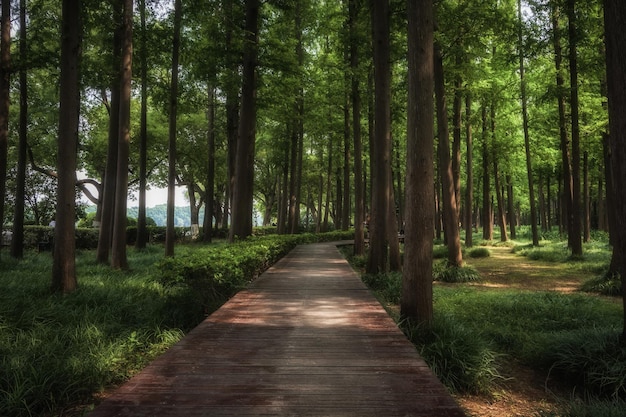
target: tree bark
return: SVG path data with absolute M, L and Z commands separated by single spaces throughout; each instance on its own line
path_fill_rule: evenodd
M 233 191 L 232 212 L 232 222 L 229 234 L 229 241 L 234 242 L 236 238 L 246 238 L 252 234 L 253 196 L 255 146 L 256 134 L 256 73 L 258 49 L 259 0 L 246 0 L 246 34 L 243 57 L 241 104 L 235 167 L 235 182 Z
M 174 219 L 175 215 L 176 168 L 177 148 L 177 120 L 178 98 L 179 65 L 182 0 L 175 0 L 174 5 L 174 28 L 172 46 L 171 74 L 169 112 L 169 130 L 168 153 L 168 176 L 167 199 L 166 233 L 165 242 L 165 257 L 174 257 L 175 244 L 176 238 Z
M 13 234 L 11 244 L 11 257 L 19 259 L 23 258 L 24 244 L 24 222 L 25 200 L 26 174 L 28 135 L 28 93 L 27 74 L 25 66 L 21 65 L 19 72 L 20 98 L 19 135 L 15 201 L 13 228 Z M 27 48 L 26 5 L 26 0 L 20 0 L 20 57 L 23 62 L 27 62 L 28 53 Z
M 103 264 L 108 263 L 112 243 L 113 227 L 116 193 L 119 133 L 119 116 L 121 69 L 121 54 L 123 31 L 122 17 L 123 13 L 123 0 L 114 0 L 113 5 L 113 23 L 115 27 L 113 39 L 113 60 L 111 92 L 108 134 L 107 158 L 102 189 L 99 198 L 101 202 L 101 211 L 99 236 L 96 257 L 97 262 Z
M 572 140 L 571 144 L 572 152 L 571 158 L 572 168 L 572 213 L 569 215 L 573 216 L 572 227 L 569 232 L 571 236 L 571 250 L 573 256 L 582 256 L 583 252 L 582 245 L 581 227 L 582 223 L 581 218 L 582 211 L 581 206 L 580 149 L 579 103 L 578 86 L 577 41 L 578 33 L 575 12 L 575 0 L 567 0 L 567 11 L 569 23 L 568 27 L 570 48 L 569 49 L 570 79 L 570 99 L 572 134 Z
M 518 10 L 519 26 L 518 35 L 519 59 L 520 63 L 519 67 L 521 95 L 524 138 L 526 158 L 526 163 L 529 191 L 530 217 L 533 246 L 539 246 L 539 236 L 537 228 L 537 218 L 535 197 L 531 155 L 530 146 L 529 125 L 528 117 L 526 84 L 523 41 L 523 26 L 522 17 L 521 0 L 518 0 Z
M 481 112 L 482 134 L 482 172 L 483 180 L 482 184 L 483 194 L 482 216 L 483 230 L 483 239 L 489 241 L 493 239 L 493 224 L 491 221 L 491 200 L 490 196 L 491 190 L 489 168 L 489 152 L 488 139 L 487 116 L 487 112 L 486 105 L 483 104 Z
M 433 50 L 433 5 L 431 0 L 407 0 L 408 26 L 408 81 L 407 148 L 406 197 L 405 250 L 401 304 L 401 315 L 427 327 L 431 325 L 433 318 L 432 272 L 432 256 L 434 225 L 434 156 L 433 147 L 434 127 L 433 94 L 434 79 L 433 70 L 434 59 Z
M 591 231 L 591 216 L 590 212 L 591 210 L 589 174 L 589 156 L 587 150 L 583 154 L 583 242 L 588 243 L 591 239 L 590 235 Z
M 118 269 L 127 269 L 128 265 L 126 249 L 127 205 L 128 183 L 128 165 L 130 141 L 130 117 L 131 95 L 133 37 L 133 0 L 124 0 L 123 24 L 124 32 L 122 45 L 120 91 L 119 120 L 118 155 L 117 162 L 116 187 L 112 242 L 111 267 Z
M 626 19 L 626 4 L 621 0 L 604 0 L 604 13 L 606 44 L 606 61 L 609 107 L 609 121 L 610 137 L 612 180 L 614 190 L 622 190 L 626 185 L 626 116 L 626 79 L 624 75 L 626 71 L 626 33 L 623 29 L 623 23 Z M 622 280 L 622 294 L 626 294 L 626 195 L 621 193 L 614 193 L 611 208 L 614 212 L 615 220 L 615 243 L 613 247 L 613 260 Z M 622 297 L 624 318 L 622 336 L 622 345 L 626 345 L 626 297 Z
M 434 71 L 435 91 L 437 114 L 439 169 L 443 187 L 442 199 L 443 203 L 444 229 L 447 241 L 448 251 L 448 262 L 449 266 L 460 267 L 463 263 L 458 216 L 458 211 L 456 205 L 456 196 L 454 188 L 454 178 L 450 156 L 449 134 L 447 120 L 447 112 L 445 100 L 445 85 L 442 54 L 436 42 L 433 50 L 435 54 Z
M 354 144 L 355 210 L 355 232 L 354 255 L 361 255 L 365 252 L 364 235 L 365 207 L 364 201 L 363 178 L 362 142 L 361 131 L 361 100 L 359 86 L 359 78 L 357 72 L 359 67 L 358 50 L 359 43 L 357 36 L 357 20 L 360 8 L 360 0 L 349 0 L 349 15 L 350 47 L 351 88 L 352 110 L 352 129 Z
M 507 202 L 509 221 L 510 235 L 511 239 L 516 240 L 516 218 L 514 206 L 513 188 L 512 179 L 510 174 L 506 176 L 507 190 Z
M 57 208 L 55 225 L 52 275 L 52 281 L 51 288 L 53 292 L 70 293 L 77 288 L 77 281 L 75 263 L 75 191 L 80 104 L 80 76 L 79 71 L 81 56 L 82 27 L 81 22 L 81 2 L 77 0 L 63 0 L 62 5 L 61 71 L 60 84 L 59 131 L 57 146 L 57 170 L 58 174 L 57 197 Z
M 9 134 L 8 130 L 10 99 L 11 54 L 11 6 L 9 1 L 3 0 L 1 4 L 0 45 L 0 233 L 3 231 L 7 174 L 8 144 Z
M 139 7 L 140 11 L 141 33 L 140 67 L 141 89 L 140 128 L 139 139 L 139 193 L 138 208 L 137 231 L 137 239 L 135 245 L 137 249 L 145 249 L 148 239 L 148 235 L 146 223 L 146 198 L 147 176 L 147 94 L 147 43 L 146 14 L 146 0 L 140 0 Z
M 467 94 L 465 98 L 466 122 L 466 184 L 465 207 L 465 217 L 466 228 L 465 247 L 473 247 L 473 219 L 472 212 L 474 195 L 473 197 L 473 142 L 471 120 L 471 104 L 472 102 L 470 94 Z
M 370 250 L 367 268 L 367 272 L 374 274 L 387 271 L 388 251 L 388 239 L 387 220 L 390 195 L 390 186 L 391 182 L 388 177 L 390 173 L 390 155 L 391 130 L 390 112 L 391 100 L 390 33 L 389 0 L 379 0 L 373 2 L 371 11 L 372 15 L 372 24 L 375 80 L 374 93 L 375 98 L 374 109 L 374 132 L 371 157 L 372 171 L 372 206 L 370 224 Z
M 504 242 L 508 241 L 508 236 L 506 228 L 506 218 L 503 197 L 503 190 L 501 186 L 500 175 L 498 164 L 498 157 L 496 153 L 496 146 L 497 142 L 496 137 L 496 127 L 495 129 L 496 118 L 495 103 L 492 103 L 490 114 L 493 156 L 494 180 L 496 198 L 498 206 L 498 221 L 500 229 L 500 240 Z
M 203 242 L 208 243 L 212 242 L 213 228 L 213 217 L 215 209 L 215 140 L 216 135 L 215 126 L 215 87 L 209 86 L 207 90 L 208 94 L 207 119 L 207 174 L 205 188 L 205 208 L 203 224 Z

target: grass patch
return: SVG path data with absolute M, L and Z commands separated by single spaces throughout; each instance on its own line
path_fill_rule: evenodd
M 468 253 L 469 257 L 474 258 L 484 258 L 489 257 L 491 256 L 491 252 L 488 248 L 484 247 L 474 247 L 476 248 L 471 248 Z
M 609 296 L 621 296 L 622 292 L 622 282 L 619 274 L 613 273 L 606 271 L 604 274 L 587 281 L 581 286 L 581 291 L 599 294 Z
M 439 281 L 451 283 L 461 283 L 474 282 L 480 280 L 480 275 L 476 269 L 470 265 L 466 265 L 459 267 L 447 265 L 446 261 L 438 262 L 433 263 L 433 278 L 435 281 Z

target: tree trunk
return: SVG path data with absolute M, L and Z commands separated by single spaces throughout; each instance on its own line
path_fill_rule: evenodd
M 147 43 L 146 14 L 146 7 L 145 0 L 140 0 L 139 8 L 140 10 L 141 34 L 140 67 L 141 89 L 140 128 L 139 139 L 139 191 L 137 227 L 137 239 L 135 245 L 136 249 L 143 249 L 147 246 L 148 236 L 146 221 L 146 198 L 147 176 L 147 94 Z
M 433 5 L 431 0 L 407 0 L 408 26 L 408 98 L 406 195 L 405 252 L 403 270 L 403 281 L 401 303 L 401 315 L 427 327 L 431 325 L 433 317 L 432 271 L 433 228 L 434 208 L 434 162 L 433 141 L 434 133 L 433 92 L 434 79 L 433 70 Z
M 508 236 L 506 228 L 506 219 L 503 194 L 503 189 L 501 185 L 499 168 L 498 167 L 498 158 L 495 150 L 497 141 L 496 138 L 496 127 L 495 129 L 496 118 L 495 103 L 493 103 L 491 107 L 490 116 L 490 120 L 492 140 L 493 157 L 494 179 L 495 191 L 498 208 L 498 222 L 500 229 L 500 240 L 504 242 L 508 241 Z
M 222 228 L 226 229 L 229 225 L 229 219 L 232 218 L 231 213 L 235 175 L 236 155 L 238 139 L 239 109 L 239 85 L 240 59 L 237 54 L 231 53 L 226 56 L 227 62 L 226 62 L 228 77 L 226 83 L 226 130 L 228 154 L 228 177 L 226 185 L 224 204 L 224 212 Z M 225 34 L 225 45 L 226 51 L 230 51 L 235 50 L 233 43 L 233 36 L 236 20 L 234 14 L 234 0 L 223 0 L 225 12 L 224 18 Z
M 112 268 L 123 269 L 128 269 L 126 249 L 126 242 L 128 178 L 128 166 L 130 139 L 130 116 L 131 94 L 132 66 L 133 4 L 133 0 L 124 0 L 123 24 L 124 29 L 122 55 L 120 89 L 119 122 L 118 156 L 115 206 L 114 214 L 111 262 Z
M 115 25 L 112 49 L 113 49 L 113 60 L 111 94 L 109 116 L 108 139 L 106 167 L 102 190 L 100 195 L 101 209 L 100 227 L 96 258 L 97 263 L 105 264 L 109 262 L 109 257 L 112 241 L 117 179 L 119 123 L 121 68 L 121 54 L 123 31 L 122 17 L 124 4 L 122 0 L 114 0 L 113 5 L 113 24 Z
M 471 98 L 470 94 L 467 94 L 465 99 L 466 121 L 466 187 L 465 204 L 466 226 L 465 233 L 466 231 L 465 244 L 468 248 L 473 246 L 473 219 L 472 212 L 474 195 L 473 197 L 473 142 L 471 120 Z
M 590 240 L 591 223 L 590 204 L 591 204 L 590 197 L 589 169 L 588 153 L 586 150 L 583 155 L 583 223 L 583 241 L 587 244 Z
M 457 214 L 457 218 L 461 220 L 461 139 L 462 117 L 461 115 L 463 98 L 462 95 L 462 81 L 459 75 L 455 80 L 455 87 L 453 103 L 453 133 L 452 156 L 452 168 Z M 462 64 L 461 59 L 457 58 L 456 63 L 459 68 Z
M 3 230 L 5 205 L 7 173 L 8 145 L 9 134 L 8 130 L 10 99 L 11 53 L 11 6 L 9 1 L 3 0 L 1 4 L 0 55 L 0 234 Z
M 389 204 L 391 182 L 388 177 L 390 173 L 390 155 L 391 129 L 390 112 L 391 100 L 390 33 L 389 0 L 379 0 L 372 3 L 372 26 L 375 76 L 374 133 L 371 156 L 372 172 L 372 206 L 370 226 L 370 249 L 367 272 L 374 274 L 387 271 L 388 249 L 388 239 L 387 220 Z
M 27 74 L 25 66 L 21 64 L 19 72 L 20 96 L 19 134 L 18 153 L 14 215 L 13 228 L 13 234 L 11 244 L 11 256 L 20 259 L 23 257 L 24 245 L 24 222 L 26 174 L 28 136 L 28 113 Z M 23 62 L 27 62 L 28 52 L 27 53 L 26 0 L 20 0 L 20 57 Z
M 252 235 L 253 196 L 255 147 L 256 133 L 256 72 L 258 49 L 259 0 L 246 0 L 246 19 L 245 30 L 246 36 L 243 56 L 241 105 L 235 168 L 235 182 L 233 191 L 232 214 L 232 222 L 229 235 L 229 241 L 234 242 L 236 238 L 245 238 Z
M 539 246 L 539 237 L 537 227 L 537 218 L 532 165 L 528 120 L 527 98 L 526 85 L 523 40 L 523 28 L 521 4 L 521 0 L 518 0 L 518 7 L 519 29 L 518 34 L 520 67 L 519 65 L 521 93 L 522 109 L 523 126 L 526 160 L 526 164 L 528 180 L 530 211 L 530 217 L 532 236 L 533 246 Z
M 82 33 L 80 0 L 62 0 L 62 34 L 61 41 L 59 125 L 59 133 L 57 145 L 57 171 L 58 175 L 57 196 L 57 207 L 54 240 L 52 276 L 51 288 L 53 292 L 69 293 L 77 289 L 77 281 L 75 265 L 75 192 L 80 105 L 80 76 L 79 71 L 81 56 L 81 47 Z
M 570 100 L 572 132 L 572 141 L 571 145 L 572 151 L 572 214 L 573 218 L 572 227 L 570 234 L 572 238 L 571 243 L 572 256 L 582 256 L 581 214 L 582 214 L 581 206 L 580 147 L 579 108 L 577 56 L 577 26 L 575 12 L 575 0 L 567 0 L 567 10 L 569 23 L 568 27 L 570 48 L 569 49 L 570 79 Z
M 207 125 L 207 174 L 205 188 L 206 192 L 205 201 L 205 208 L 203 224 L 203 242 L 208 243 L 212 242 L 213 226 L 213 217 L 215 209 L 215 141 L 216 134 L 215 129 L 215 87 L 209 86 L 207 92 L 208 92 Z
M 169 115 L 168 168 L 167 207 L 165 247 L 165 256 L 170 257 L 174 256 L 174 251 L 176 238 L 175 227 L 175 196 L 176 188 L 177 126 L 178 90 L 179 68 L 180 42 L 181 13 L 182 0 L 175 0 L 174 5 L 174 28 L 172 46 L 171 77 L 170 90 Z
M 626 70 L 626 33 L 623 29 L 623 23 L 626 19 L 626 4 L 621 0 L 604 0 L 605 9 L 604 13 L 606 46 L 606 60 L 609 106 L 609 119 L 611 159 L 613 189 L 622 190 L 626 185 L 626 116 L 626 81 L 624 77 Z M 611 208 L 614 212 L 615 224 L 615 244 L 613 248 L 613 260 L 622 279 L 622 294 L 626 294 L 626 194 L 621 193 L 614 193 Z M 623 312 L 624 316 L 622 338 L 622 345 L 626 345 L 626 297 L 623 297 Z
M 359 88 L 359 78 L 357 72 L 359 66 L 358 53 L 359 42 L 357 36 L 357 20 L 360 7 L 360 2 L 357 0 L 349 0 L 349 19 L 350 41 L 351 94 L 352 102 L 352 127 L 354 142 L 354 160 L 355 194 L 355 228 L 354 251 L 354 255 L 363 255 L 365 251 L 364 236 L 365 206 L 364 202 L 362 146 L 361 129 L 361 100 Z
M 349 100 L 349 95 L 347 87 L 348 83 L 346 83 L 346 91 L 344 95 L 345 100 L 344 107 L 344 135 L 343 170 L 343 200 L 341 216 L 341 229 L 346 232 L 350 226 L 350 215 L 351 211 L 350 190 L 350 123 Z
M 487 116 L 487 110 L 485 105 L 483 103 L 481 116 L 482 128 L 482 153 L 483 199 L 482 212 L 483 234 L 483 239 L 489 241 L 493 239 L 493 224 L 491 220 L 491 192 L 489 168 L 489 152 L 488 139 Z
M 463 263 L 458 216 L 458 211 L 456 205 L 456 196 L 454 188 L 454 179 L 450 157 L 449 136 L 447 121 L 447 113 L 445 99 L 445 87 L 442 54 L 436 42 L 434 48 L 435 57 L 434 68 L 435 92 L 437 113 L 439 168 L 442 180 L 443 190 L 442 199 L 443 203 L 444 229 L 447 238 L 448 254 L 448 262 L 449 266 L 461 267 Z
M 509 219 L 510 235 L 511 239 L 516 240 L 516 219 L 514 207 L 513 187 L 511 175 L 506 175 L 507 189 L 507 203 Z

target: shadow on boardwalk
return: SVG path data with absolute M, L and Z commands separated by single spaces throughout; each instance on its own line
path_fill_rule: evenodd
M 464 416 L 463 412 L 419 356 L 413 347 L 332 244 L 300 245 L 267 271 L 246 290 L 239 293 L 192 331 L 182 340 L 115 392 L 91 413 L 91 417 L 116 416 L 360 416 Z

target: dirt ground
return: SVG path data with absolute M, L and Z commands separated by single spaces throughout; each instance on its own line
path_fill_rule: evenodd
M 529 417 L 558 411 L 559 401 L 566 401 L 569 395 L 566 388 L 557 389 L 552 383 L 547 383 L 547 376 L 516 363 L 511 363 L 502 371 L 505 378 L 500 384 L 500 388 L 490 396 L 459 395 L 455 398 L 471 417 Z M 473 259 L 467 262 L 478 270 L 483 278 L 481 282 L 470 284 L 477 287 L 545 291 L 556 291 L 568 293 L 576 291 L 582 282 L 590 278 L 587 274 L 569 271 L 560 264 L 553 264 L 537 261 L 532 261 L 512 253 L 510 248 L 502 247 L 490 247 L 491 256 L 487 258 Z

